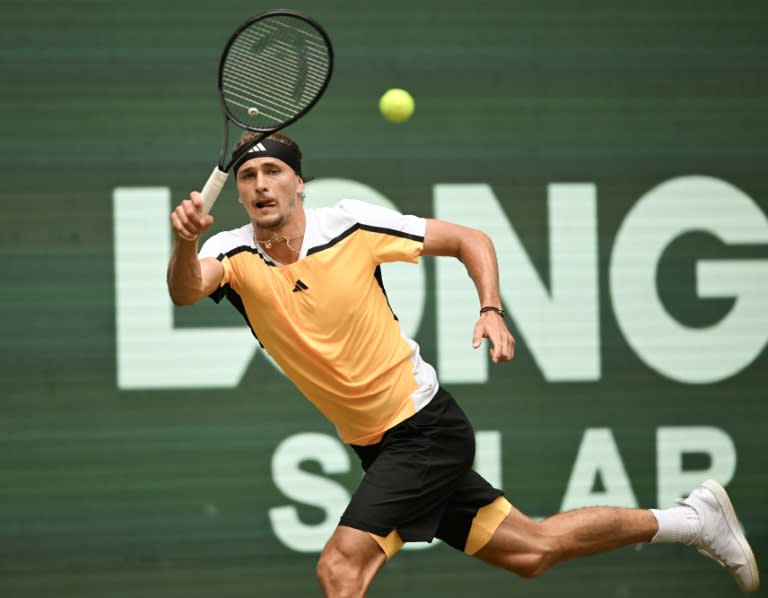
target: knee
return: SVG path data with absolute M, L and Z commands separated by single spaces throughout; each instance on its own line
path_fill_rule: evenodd
M 321 555 L 316 566 L 316 573 L 319 584 L 328 596 L 356 596 L 360 595 L 361 577 L 352 567 L 348 558 L 338 550 L 333 548 L 326 548 Z
M 508 555 L 503 566 L 508 570 L 525 579 L 532 579 L 538 577 L 558 561 L 558 549 L 556 543 L 544 538 L 531 543 L 525 552 L 520 552 Z
M 488 564 L 502 568 L 523 578 L 536 578 L 564 558 L 566 545 L 563 540 L 563 534 L 556 528 L 546 523 L 533 520 L 512 508 L 507 516 L 497 528 L 490 539 L 475 555 Z
M 325 587 L 340 576 L 343 565 L 343 560 L 337 551 L 325 549 L 321 554 L 316 567 L 316 574 L 321 586 Z
M 526 555 L 521 555 L 521 558 L 516 559 L 514 565 L 511 570 L 519 576 L 525 579 L 532 579 L 538 577 L 553 565 L 556 559 L 548 549 L 543 549 L 530 552 Z
M 514 566 L 509 569 L 520 577 L 526 579 L 532 579 L 539 576 L 549 567 L 550 561 L 549 562 L 543 553 L 529 553 L 524 559 L 520 559 L 515 562 Z

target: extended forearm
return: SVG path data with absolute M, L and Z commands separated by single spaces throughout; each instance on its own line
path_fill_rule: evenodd
M 493 244 L 489 236 L 479 231 L 472 231 L 472 234 L 463 238 L 460 244 L 457 257 L 464 265 L 476 288 L 481 306 L 491 306 L 500 307 L 501 303 L 499 287 L 499 278 L 497 258 Z

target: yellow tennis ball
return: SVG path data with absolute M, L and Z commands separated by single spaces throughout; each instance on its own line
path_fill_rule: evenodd
M 381 97 L 379 101 L 379 108 L 382 115 L 389 121 L 393 123 L 402 123 L 409 119 L 413 114 L 415 107 L 414 99 L 408 91 L 398 88 L 392 88 L 385 92 Z

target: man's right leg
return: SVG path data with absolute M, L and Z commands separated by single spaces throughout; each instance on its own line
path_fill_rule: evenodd
M 708 480 L 692 492 L 687 499 L 678 501 L 681 506 L 663 510 L 626 509 L 609 507 L 590 507 L 562 513 L 549 518 L 540 523 L 530 519 L 513 508 L 487 543 L 474 555 L 486 562 L 512 571 L 524 577 L 534 577 L 556 564 L 576 557 L 594 554 L 641 542 L 680 542 L 692 545 L 705 555 L 719 562 L 729 570 L 744 593 L 753 593 L 759 589 L 759 574 L 754 556 L 739 524 L 726 492 L 716 481 Z
M 665 527 L 663 517 L 667 514 L 691 509 L 697 513 L 700 524 L 694 538 L 682 540 L 694 547 L 702 554 L 722 565 L 731 573 L 741 590 L 747 594 L 755 592 L 760 588 L 759 572 L 754 555 L 741 527 L 727 493 L 719 483 L 713 480 L 707 480 L 685 499 L 676 501 L 680 507 L 653 512 L 660 516 L 661 533 Z M 660 532 L 652 541 L 665 541 Z
M 476 557 L 492 565 L 504 568 L 526 578 L 536 577 L 555 564 L 574 558 L 598 553 L 637 543 L 650 541 L 657 531 L 657 523 L 653 514 L 648 510 L 607 507 L 589 507 L 561 513 L 539 522 L 529 518 L 513 507 L 489 541 L 475 553 Z

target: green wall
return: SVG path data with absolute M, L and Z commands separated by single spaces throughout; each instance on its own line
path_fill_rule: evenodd
M 500 478 L 511 501 L 529 515 L 544 516 L 561 510 L 568 494 L 654 507 L 670 480 L 722 473 L 759 560 L 768 552 L 767 471 L 768 211 L 768 6 L 760 2 L 525 2 L 515 1 L 358 3 L 331 1 L 290 3 L 323 22 L 335 43 L 336 69 L 329 90 L 310 115 L 287 131 L 301 143 L 319 202 L 324 180 L 335 190 L 357 181 L 404 211 L 425 216 L 459 213 L 461 222 L 491 231 L 499 249 L 504 299 L 519 352 L 510 364 L 488 367 L 470 354 L 467 369 L 446 367 L 444 378 L 486 440 L 484 468 Z M 0 181 L 0 595 L 12 597 L 214 597 L 318 595 L 313 577 L 317 551 L 298 552 L 280 538 L 271 517 L 277 507 L 293 507 L 304 530 L 329 522 L 327 509 L 291 494 L 273 461 L 288 438 L 314 438 L 329 456 L 345 453 L 352 464 L 334 469 L 311 451 L 296 458 L 309 481 L 349 493 L 359 475 L 350 455 L 336 445 L 333 430 L 261 355 L 255 355 L 233 385 L 201 388 L 184 375 L 216 364 L 222 349 L 211 340 L 184 363 L 177 352 L 156 347 L 181 331 L 203 340 L 211 329 L 228 333 L 243 323 L 228 305 L 171 310 L 171 332 L 146 335 L 147 372 L 176 368 L 175 384 L 121 384 L 117 305 L 124 300 L 117 273 L 123 267 L 144 282 L 125 310 L 148 323 L 170 309 L 164 293 L 168 204 L 202 185 L 218 155 L 221 134 L 215 85 L 219 51 L 232 28 L 263 7 L 244 2 L 58 2 L 35 0 L 0 5 Z M 378 577 L 369 595 L 472 596 L 673 597 L 685 592 L 705 598 L 737 595 L 736 585 L 720 568 L 683 546 L 641 546 L 566 564 L 533 581 L 524 581 L 437 546 L 398 555 Z M 459 318 L 465 297 L 474 312 L 470 282 L 434 261 L 423 260 L 417 305 L 403 300 L 393 308 L 412 315 L 414 333 L 430 363 L 461 363 L 472 332 Z M 392 86 L 408 88 L 416 97 L 416 115 L 404 125 L 390 125 L 377 112 L 378 96 Z M 216 228 L 240 226 L 243 215 L 230 186 L 215 208 Z M 119 210 L 134 191 L 148 209 L 126 224 Z M 148 241 L 120 255 L 115 237 L 128 231 Z M 646 280 L 663 310 L 654 312 L 643 294 Z M 680 231 L 660 247 L 654 237 L 669 226 Z M 552 239 L 577 239 L 588 240 L 558 252 Z M 568 264 L 588 250 L 583 272 Z M 640 272 L 657 249 L 649 279 Z M 546 328 L 556 313 L 565 327 Z M 643 221 L 641 207 L 657 210 Z M 552 214 L 566 218 L 556 229 Z

